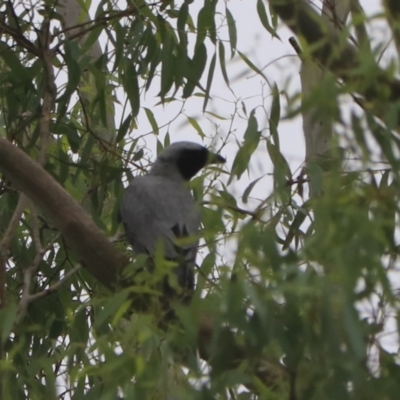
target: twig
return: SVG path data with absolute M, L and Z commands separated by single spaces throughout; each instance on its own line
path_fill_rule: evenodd
M 37 246 L 38 250 L 31 266 L 25 270 L 24 275 L 23 292 L 19 304 L 18 309 L 18 313 L 22 314 L 26 311 L 27 307 L 32 300 L 31 297 L 36 295 L 30 295 L 30 288 L 32 276 L 38 271 L 39 265 L 47 251 L 52 247 L 59 237 L 59 234 L 44 248 L 43 249 L 39 238 Z
M 17 323 L 21 320 L 25 313 L 30 303 L 37 300 L 49 295 L 55 292 L 74 274 L 81 268 L 81 264 L 77 264 L 74 268 L 64 275 L 64 277 L 46 289 L 34 294 L 29 294 L 30 286 L 30 279 L 34 272 L 34 267 L 30 267 L 25 271 L 24 280 L 24 285 L 23 294 L 19 303 L 17 312 L 18 316 L 16 322 Z
M 6 302 L 6 264 L 8 256 L 8 252 L 11 242 L 11 241 L 14 236 L 24 210 L 28 203 L 28 199 L 25 194 L 21 193 L 18 202 L 11 219 L 7 227 L 3 237 L 0 243 L 0 309 L 4 307 Z
M 42 166 L 45 165 L 47 153 L 47 149 L 50 139 L 50 118 L 54 103 L 56 92 L 55 77 L 52 62 L 52 53 L 49 49 L 49 41 L 50 37 L 49 32 L 49 21 L 45 21 L 44 27 L 43 44 L 41 57 L 46 74 L 46 84 L 45 91 L 43 95 L 43 101 L 40 120 L 40 150 L 38 159 L 38 163 Z
M 350 10 L 353 20 L 353 24 L 355 28 L 358 45 L 363 48 L 364 51 L 368 51 L 368 55 L 371 56 L 372 54 L 371 45 L 365 24 L 365 14 L 363 9 L 361 5 L 358 0 L 350 0 Z
M 36 253 L 40 253 L 44 250 L 43 249 L 40 237 L 39 219 L 38 216 L 37 211 L 32 201 L 29 201 L 30 205 L 31 215 L 31 221 L 32 235 L 33 241 L 35 245 L 36 251 Z
M 257 220 L 260 221 L 260 210 L 252 211 L 243 209 L 239 207 L 224 203 L 221 204 L 219 203 L 208 201 L 203 201 L 202 204 L 205 205 L 214 205 L 224 207 L 237 212 L 244 215 L 248 215 Z
M 67 273 L 66 272 L 65 276 L 55 283 L 42 291 L 28 296 L 27 298 L 28 304 L 34 301 L 44 297 L 53 293 L 59 289 L 69 278 L 82 268 L 81 264 L 78 264 L 71 270 Z
M 3 237 L 0 243 L 0 309 L 4 308 L 6 303 L 6 265 L 9 247 L 16 230 L 21 217 L 24 211 L 27 201 L 26 195 L 21 193 L 18 202 L 11 219 L 7 227 Z M 3 346 L 0 342 L 0 359 L 4 358 L 3 357 Z M 0 397 L 2 397 L 3 391 L 3 387 L 1 379 L 0 381 Z
M 4 234 L 3 238 L 0 243 L 0 259 L 7 259 L 7 254 L 11 241 L 14 235 L 19 222 L 21 217 L 28 202 L 26 195 L 21 193 L 19 199 L 18 203 L 15 209 L 12 217 L 10 221 Z
M 302 50 L 295 37 L 293 36 L 291 37 L 290 37 L 288 41 L 292 46 L 296 52 L 298 56 L 301 56 L 302 54 Z

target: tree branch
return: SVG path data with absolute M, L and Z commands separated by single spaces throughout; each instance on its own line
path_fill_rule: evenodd
M 80 257 L 84 265 L 95 278 L 108 288 L 115 288 L 118 280 L 118 275 L 122 268 L 128 264 L 128 260 L 124 255 L 117 251 L 91 219 L 83 208 L 72 199 L 69 195 L 42 167 L 32 160 L 23 152 L 4 138 L 0 138 L 0 170 L 14 185 L 18 189 L 30 197 L 35 204 L 49 217 L 51 221 L 64 237 L 66 241 Z
M 0 310 L 4 308 L 6 303 L 6 267 L 9 247 L 16 230 L 21 217 L 27 204 L 28 200 L 26 196 L 22 193 L 21 193 L 16 207 L 9 223 L 5 231 L 2 239 L 0 243 Z M 3 397 L 3 382 L 0 376 L 0 397 Z M 0 361 L 3 357 L 3 343 L 0 342 Z
M 25 271 L 24 280 L 24 286 L 23 293 L 22 297 L 18 306 L 18 313 L 21 317 L 25 312 L 28 306 L 31 302 L 35 301 L 51 294 L 58 290 L 71 276 L 81 269 L 81 265 L 79 264 L 71 270 L 62 278 L 58 281 L 46 289 L 34 294 L 29 293 L 30 284 L 30 280 L 32 275 L 34 271 L 34 266 L 29 268 Z
M 384 95 L 385 100 L 394 101 L 400 99 L 400 81 L 391 76 L 377 66 L 375 66 L 375 78 L 367 82 L 361 74 L 356 72 L 361 70 L 361 55 L 356 48 L 349 43 L 344 41 L 340 35 L 326 25 L 314 9 L 304 0 L 269 0 L 270 5 L 277 14 L 294 33 L 305 40 L 310 47 L 309 50 L 313 58 L 346 82 L 354 84 L 358 93 L 364 96 L 374 104 L 374 114 L 382 118 L 388 110 L 383 105 L 382 98 Z M 398 124 L 400 124 L 400 112 L 398 118 Z
M 305 138 L 306 152 L 306 164 L 308 172 L 317 164 L 325 161 L 328 153 L 332 146 L 333 122 L 333 116 L 326 113 L 322 113 L 318 106 L 314 107 L 303 107 L 302 111 L 303 123 L 303 130 Z M 302 89 L 302 104 L 306 103 L 308 99 L 312 97 L 316 90 L 318 91 L 325 74 L 331 74 L 326 70 L 312 60 L 307 58 L 302 58 L 300 74 Z M 349 14 L 350 8 L 349 0 L 335 0 L 333 4 L 330 0 L 324 0 L 321 19 L 329 28 L 330 32 L 340 31 L 344 25 Z M 315 197 L 321 195 L 318 183 L 319 179 L 314 179 L 314 174 L 309 174 L 309 193 L 310 197 Z

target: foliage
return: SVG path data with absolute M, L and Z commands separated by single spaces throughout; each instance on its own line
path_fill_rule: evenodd
M 172 133 L 160 134 L 173 118 L 165 124 L 159 121 L 156 110 L 144 105 L 145 94 L 156 90 L 162 107 L 180 103 L 178 115 L 187 118 L 187 125 L 206 145 L 213 141 L 222 151 L 233 137 L 236 114 L 246 122 L 233 163 L 226 171 L 208 169 L 192 181 L 193 194 L 203 206 L 203 237 L 195 297 L 189 307 L 175 304 L 176 321 L 163 322 L 153 283 L 162 278 L 161 274 L 135 273 L 144 265 L 141 256 L 132 261 L 121 274 L 118 290 L 109 290 L 81 262 L 80 254 L 60 232 L 69 222 L 69 209 L 61 223 L 50 219 L 45 209 L 31 202 L 0 162 L 1 180 L 0 193 L 1 389 L 4 399 L 148 399 L 168 398 L 197 399 L 395 399 L 400 390 L 398 355 L 398 216 L 400 168 L 398 126 L 399 100 L 388 93 L 383 82 L 397 84 L 398 54 L 394 48 L 387 63 L 378 64 L 387 48 L 383 42 L 372 49 L 355 47 L 360 65 L 346 74 L 357 79 L 337 81 L 335 73 L 326 76 L 300 107 L 297 93 L 270 83 L 264 73 L 236 44 L 240 35 L 229 7 L 216 0 L 205 0 L 197 14 L 191 1 L 131 2 L 123 9 L 108 1 L 100 1 L 93 20 L 79 19 L 80 31 L 71 30 L 54 1 L 39 1 L 31 8 L 24 1 L 0 2 L 0 63 L 1 135 L 42 166 L 88 214 L 119 251 L 132 256 L 127 243 L 116 239 L 122 230 L 118 220 L 118 207 L 125 181 L 147 169 L 150 157 L 145 138 L 154 137 L 158 152 L 176 138 Z M 219 141 L 203 132 L 202 121 L 184 113 L 185 101 L 196 94 L 209 118 L 220 120 L 221 116 L 209 111 L 218 67 L 228 88 L 234 82 L 226 58 L 226 50 L 270 86 L 270 99 L 247 113 L 245 101 L 232 118 L 232 129 Z M 279 122 L 281 118 L 294 119 L 307 107 L 314 108 L 317 116 L 336 121 L 334 145 L 325 162 L 296 172 L 282 153 Z M 242 188 L 237 180 L 249 173 L 259 154 L 271 160 L 273 188 L 269 194 L 265 189 L 265 176 L 259 176 Z M 254 6 L 266 31 L 278 39 L 277 16 L 283 7 L 258 1 Z M 307 180 L 318 182 L 322 196 L 309 199 L 307 193 Z M 141 294 L 150 300 L 140 311 L 134 300 Z M 381 17 L 398 33 L 390 11 Z M 147 120 L 152 132 L 139 135 L 142 120 Z M 91 52 L 99 39 L 103 50 L 96 57 Z M 319 46 L 301 42 L 304 54 Z M 370 89 L 379 75 L 382 91 Z M 354 104 L 344 107 L 342 99 L 354 96 Z M 264 126 L 259 110 L 266 113 L 269 126 Z M 354 20 L 355 27 L 375 21 Z

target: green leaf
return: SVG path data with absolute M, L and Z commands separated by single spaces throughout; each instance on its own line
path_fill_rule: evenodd
M 132 119 L 132 114 L 129 114 L 120 127 L 117 134 L 116 143 L 118 143 L 122 141 L 127 133 L 131 123 Z
M 258 131 L 258 127 L 257 120 L 255 116 L 255 110 L 252 110 L 252 111 L 249 118 L 248 123 L 246 130 L 244 134 L 244 144 L 247 145 L 251 145 L 257 147 L 259 142 L 260 136 L 260 132 Z
M 12 330 L 16 320 L 17 316 L 17 305 L 13 303 L 9 303 L 6 307 L 0 310 L 0 320 L 1 338 L 3 344 L 9 336 Z
M 140 108 L 140 97 L 138 79 L 137 74 L 135 68 L 133 64 L 128 62 L 127 65 L 125 74 L 124 79 L 124 87 L 126 91 L 132 110 L 132 117 L 136 117 L 138 115 Z
M 205 1 L 204 7 L 199 11 L 197 23 L 197 30 L 198 30 L 195 47 L 196 48 L 204 43 L 205 37 L 209 31 L 211 39 L 215 44 L 215 27 L 214 18 L 215 6 L 213 6 L 211 1 Z
M 117 69 L 121 64 L 121 62 L 123 55 L 125 43 L 126 28 L 122 26 L 119 22 L 120 21 L 115 21 L 115 33 L 116 37 L 115 42 L 115 56 L 114 61 L 113 72 L 117 70 Z
M 65 61 L 67 66 L 68 74 L 68 78 L 66 88 L 63 95 L 58 99 L 60 105 L 58 110 L 59 118 L 65 115 L 70 98 L 72 94 L 76 89 L 80 81 L 80 67 L 77 61 L 79 55 L 79 51 L 76 43 L 68 40 L 65 44 Z
M 285 177 L 289 180 L 293 179 L 292 178 L 291 170 L 287 161 L 283 156 L 277 147 L 269 141 L 267 141 L 267 147 L 270 157 L 275 169 L 278 169 L 282 171 Z
M 222 120 L 224 121 L 229 119 L 230 118 L 223 117 L 220 115 L 210 111 L 206 111 L 205 113 L 210 115 L 217 119 Z
M 192 126 L 203 139 L 205 136 L 205 135 L 197 121 L 197 120 L 191 117 L 187 117 L 189 122 Z
M 154 48 L 154 54 L 151 60 L 149 71 L 147 77 L 146 87 L 146 91 L 148 91 L 151 85 L 151 84 L 156 72 L 156 68 L 157 68 L 161 60 L 161 55 L 162 53 L 160 49 L 155 40 L 151 40 L 151 44 Z M 150 53 L 150 49 L 149 47 L 149 51 Z
M 280 119 L 280 94 L 277 86 L 275 84 L 273 91 L 273 97 L 270 114 L 269 123 L 270 132 L 273 138 L 275 146 L 276 146 L 279 151 L 280 149 L 279 136 L 278 131 L 278 127 Z
M 64 142 L 64 146 L 65 151 L 69 145 L 71 150 L 74 154 L 78 153 L 82 140 L 81 136 L 79 134 L 77 129 L 73 122 L 65 118 L 57 123 L 52 128 L 53 133 L 59 135 L 65 135 L 68 141 L 68 146 L 64 140 Z
M 82 53 L 85 53 L 91 49 L 95 43 L 99 38 L 105 28 L 105 25 L 101 24 L 100 24 L 92 28 L 88 34 L 85 41 L 82 46 Z
M 168 131 L 164 138 L 164 148 L 169 146 L 170 144 L 170 136 Z
M 106 323 L 108 319 L 113 317 L 117 313 L 121 306 L 125 308 L 124 304 L 127 300 L 129 295 L 129 290 L 122 290 L 118 293 L 117 293 L 107 300 L 96 317 L 94 324 L 94 329 L 99 329 L 102 325 Z
M 84 345 L 87 341 L 89 337 L 88 321 L 88 317 L 86 311 L 87 311 L 85 307 L 81 307 L 78 311 L 74 318 L 73 324 L 70 336 L 71 343 L 78 343 Z
M 14 77 L 19 81 L 24 79 L 29 78 L 28 73 L 29 69 L 24 67 L 19 59 L 16 54 L 18 54 L 11 48 L 10 48 L 8 44 L 0 40 L 0 51 L 2 60 L 6 63 Z
M 138 150 L 133 156 L 133 161 L 138 161 L 143 158 L 144 152 L 142 148 Z
M 261 70 L 254 65 L 244 54 L 239 51 L 238 52 L 238 53 L 244 62 L 254 71 L 258 74 L 262 76 L 268 84 L 269 86 L 269 82 L 268 80 Z
M 243 203 L 247 204 L 248 197 L 250 194 L 255 185 L 264 177 L 259 177 L 261 178 L 258 178 L 249 184 L 248 186 L 243 193 L 242 198 Z
M 107 113 L 107 107 L 106 103 L 107 101 L 106 97 L 106 93 L 103 86 L 100 87 L 102 88 L 98 88 L 97 96 L 93 104 L 97 104 L 99 108 L 98 112 L 99 112 L 101 123 L 102 121 L 103 126 L 107 126 L 107 117 L 106 119 Z
M 221 70 L 224 80 L 227 86 L 230 87 L 229 82 L 229 81 L 226 69 L 225 54 L 225 50 L 224 45 L 222 41 L 220 41 L 218 45 L 219 54 L 219 58 L 220 62 Z
M 244 134 L 244 143 L 240 148 L 233 162 L 231 172 L 230 183 L 235 174 L 239 180 L 243 173 L 248 167 L 249 162 L 252 155 L 257 148 L 261 137 L 261 133 L 258 128 L 257 120 L 255 116 L 255 110 L 252 110 L 248 122 L 247 128 Z
M 227 7 L 226 10 L 226 15 L 228 27 L 229 39 L 231 50 L 231 57 L 232 59 L 234 55 L 237 48 L 237 34 L 235 21 L 231 13 Z
M 223 204 L 235 207 L 237 207 L 237 203 L 236 199 L 232 194 L 225 190 L 219 190 L 218 192 L 220 196 L 220 197 L 223 201 Z
M 57 179 L 59 183 L 64 184 L 68 177 L 69 173 L 69 166 L 68 168 L 69 159 L 68 155 L 62 150 L 62 146 L 60 146 L 58 150 L 58 159 L 60 160 L 59 165 L 59 173 Z M 63 138 L 63 142 L 64 140 L 66 138 Z
M 263 0 L 257 0 L 257 11 L 263 26 L 264 26 L 267 31 L 274 37 L 280 40 L 280 38 L 276 31 L 271 25 L 269 22 L 269 20 L 266 12 L 265 5 Z
M 193 69 L 193 74 L 192 79 L 194 79 L 195 83 L 198 83 L 201 77 L 207 62 L 207 51 L 206 47 L 203 42 L 197 48 L 194 53 L 192 65 Z
M 283 250 L 287 249 L 295 236 L 299 234 L 299 231 L 300 227 L 304 221 L 307 216 L 307 213 L 302 209 L 298 209 L 298 210 L 289 228 L 289 230 L 286 236 L 282 249 Z
M 178 33 L 181 43 L 183 43 L 187 44 L 187 39 L 186 35 L 185 28 L 187 21 L 189 9 L 187 2 L 183 3 L 180 9 L 178 14 L 177 25 Z
M 207 82 L 205 97 L 203 105 L 203 112 L 205 111 L 208 101 L 210 97 L 210 91 L 214 73 L 216 61 L 216 53 L 215 53 L 211 61 L 208 75 Z
M 76 42 L 69 42 L 65 44 L 65 60 L 67 65 L 68 71 L 68 80 L 67 84 L 66 91 L 69 94 L 76 90 L 80 80 L 80 67 L 77 61 L 76 61 L 79 56 L 79 51 Z
M 187 98 L 192 95 L 193 92 L 196 85 L 199 85 L 200 80 L 207 62 L 207 51 L 206 47 L 203 42 L 197 48 L 194 55 L 193 59 L 189 64 L 188 72 L 187 77 L 187 82 L 184 88 L 183 93 L 183 97 Z
M 362 327 L 360 323 L 358 313 L 356 312 L 351 304 L 347 303 L 343 308 L 343 327 L 344 327 L 354 354 L 359 361 L 365 360 L 367 356 L 366 347 L 365 342 L 363 336 Z
M 154 117 L 154 116 L 153 112 L 149 109 L 148 108 L 144 108 L 146 115 L 153 130 L 153 131 L 157 136 L 159 133 L 159 128 L 157 123 Z
M 160 95 L 163 99 L 171 88 L 173 83 L 174 72 L 175 64 L 175 58 L 173 50 L 173 39 L 169 29 L 165 29 L 165 36 L 163 39 L 163 45 L 161 53 L 162 64 L 161 69 L 161 88 Z
M 390 173 L 389 171 L 385 171 L 382 176 L 381 179 L 379 187 L 382 188 L 387 188 L 389 187 L 389 183 Z
M 200 285 L 200 288 L 202 288 L 206 282 L 204 278 L 205 277 L 209 276 L 212 270 L 215 265 L 215 252 L 209 252 L 204 259 L 201 265 L 201 274 L 197 275 L 199 280 L 198 285 Z
M 174 95 L 179 88 L 181 88 L 185 77 L 187 73 L 188 65 L 191 62 L 187 54 L 187 44 L 179 43 L 177 47 L 177 54 L 175 60 L 175 67 L 173 72 L 175 85 L 176 89 Z

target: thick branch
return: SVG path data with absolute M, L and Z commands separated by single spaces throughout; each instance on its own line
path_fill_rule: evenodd
M 30 197 L 33 201 L 50 219 L 55 226 L 62 234 L 67 242 L 80 257 L 84 265 L 94 277 L 107 287 L 114 288 L 117 282 L 118 272 L 129 263 L 126 257 L 117 251 L 91 219 L 83 208 L 74 201 L 69 195 L 42 167 L 32 160 L 23 152 L 5 139 L 0 138 L 0 170 L 17 188 Z
M 305 0 L 269 0 L 272 8 L 294 33 L 304 38 L 309 45 L 316 45 L 312 50 L 312 55 L 324 65 L 329 67 L 335 71 L 343 73 L 356 67 L 359 61 L 356 49 L 350 45 L 341 46 L 341 51 L 337 53 L 337 46 L 340 46 L 340 38 L 333 30 L 322 22 L 321 18 Z
M 318 107 L 314 107 L 303 108 L 302 112 L 303 122 L 303 129 L 305 138 L 306 150 L 306 163 L 308 170 L 312 168 L 315 163 L 324 162 L 327 155 L 332 145 L 333 119 L 331 115 L 322 114 Z M 321 19 L 332 34 L 336 29 L 339 33 L 345 23 L 350 10 L 350 5 L 348 0 L 324 0 Z M 325 70 L 312 60 L 303 58 L 300 73 L 302 88 L 302 101 L 307 101 L 320 86 L 325 74 L 330 74 L 330 72 Z M 317 179 L 313 174 L 309 174 L 309 191 L 310 197 L 315 197 L 321 194 Z
M 356 91 L 370 100 L 377 100 L 378 104 L 384 95 L 385 99 L 394 101 L 400 99 L 400 81 L 390 76 L 383 70 L 376 66 L 375 75 L 375 79 L 367 82 L 357 71 L 361 65 L 360 54 L 356 48 L 347 42 L 343 42 L 339 34 L 328 28 L 321 18 L 305 0 L 269 0 L 270 5 L 277 14 L 294 33 L 304 39 L 310 46 L 311 55 L 325 67 L 331 70 L 337 77 L 341 78 L 347 82 L 353 82 L 356 86 Z M 377 109 L 373 111 L 379 116 L 383 116 L 387 110 L 383 107 L 376 103 Z

